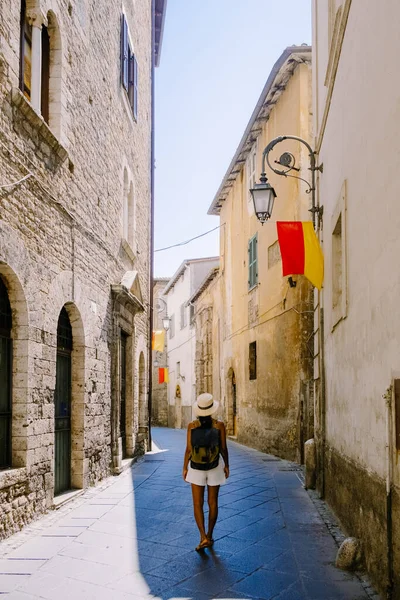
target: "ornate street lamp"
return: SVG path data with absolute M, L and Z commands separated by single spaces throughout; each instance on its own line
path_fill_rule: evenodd
M 252 195 L 255 213 L 259 221 L 263 224 L 269 220 L 271 216 L 276 195 L 274 188 L 268 183 L 265 172 L 263 172 L 260 177 L 260 183 L 255 185 L 250 191 Z
M 169 315 L 165 315 L 162 320 L 164 330 L 165 330 L 167 333 L 170 327 L 170 317 L 167 316 Z
M 165 309 L 166 313 L 162 320 L 163 328 L 167 333 L 170 327 L 170 323 L 171 319 L 168 315 L 167 305 L 166 301 L 162 298 L 158 296 L 157 301 L 156 308 L 158 313 L 161 313 Z
M 324 208 L 316 206 L 315 195 L 315 171 L 323 172 L 323 165 L 316 166 L 315 153 L 306 141 L 296 136 L 285 135 L 277 137 L 270 142 L 263 151 L 262 160 L 262 171 L 259 184 L 255 184 L 254 188 L 250 189 L 252 196 L 256 215 L 259 221 L 263 224 L 271 218 L 274 202 L 276 195 L 274 188 L 268 183 L 265 170 L 265 165 L 266 161 L 271 170 L 277 174 L 286 177 L 292 177 L 305 182 L 309 186 L 305 193 L 311 193 L 311 208 L 309 209 L 312 214 L 312 221 L 315 229 L 315 214 L 318 214 L 318 227 Z M 288 173 L 301 170 L 295 166 L 295 157 L 289 152 L 284 152 L 276 163 L 284 167 L 283 171 L 271 165 L 269 158 L 269 154 L 277 144 L 289 139 L 297 141 L 303 144 L 307 147 L 309 154 L 311 177 L 311 183 L 301 177 Z

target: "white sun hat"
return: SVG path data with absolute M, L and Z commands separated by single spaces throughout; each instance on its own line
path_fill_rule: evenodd
M 219 406 L 219 402 L 213 400 L 213 395 L 208 393 L 204 393 L 199 395 L 194 405 L 194 412 L 197 417 L 208 416 L 212 415 L 218 410 Z

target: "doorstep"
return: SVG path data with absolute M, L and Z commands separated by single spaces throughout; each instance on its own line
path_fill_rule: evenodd
M 84 494 L 85 490 L 83 489 L 72 489 L 62 493 L 54 497 L 53 502 L 53 509 L 56 510 L 67 503 L 76 498 Z

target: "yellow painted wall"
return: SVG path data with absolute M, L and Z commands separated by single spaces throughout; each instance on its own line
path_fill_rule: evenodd
M 235 372 L 237 400 L 237 434 L 239 441 L 291 459 L 300 458 L 300 442 L 299 431 L 301 380 L 312 380 L 312 311 L 311 285 L 301 276 L 297 277 L 297 288 L 289 288 L 287 278 L 282 278 L 282 265 L 280 260 L 271 267 L 268 263 L 268 248 L 277 241 L 276 220 L 310 220 L 308 210 L 310 198 L 305 192 L 307 185 L 297 180 L 281 177 L 268 170 L 267 175 L 277 194 L 272 220 L 263 226 L 257 221 L 249 195 L 245 163 L 221 208 L 221 291 L 223 302 L 222 354 L 221 361 L 222 394 L 226 418 L 231 419 L 228 407 L 231 394 L 231 369 Z M 309 65 L 301 64 L 294 72 L 258 137 L 257 181 L 261 170 L 261 154 L 268 142 L 279 135 L 294 135 L 309 139 L 311 88 L 311 70 Z M 252 291 L 248 291 L 248 242 L 257 232 L 258 238 L 258 284 Z M 291 151 L 305 168 L 301 175 L 308 177 L 308 155 L 297 141 L 288 141 L 278 145 L 271 154 L 273 160 L 285 151 Z M 257 341 L 257 378 L 249 381 L 249 342 Z M 252 317 L 249 324 L 249 303 L 253 305 Z M 305 342 L 309 337 L 309 351 Z

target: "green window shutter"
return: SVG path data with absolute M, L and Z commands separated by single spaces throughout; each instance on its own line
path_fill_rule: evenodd
M 248 284 L 249 288 L 253 287 L 257 284 L 258 280 L 258 264 L 257 241 L 257 234 L 248 243 L 249 275 Z
M 251 285 L 251 245 L 251 241 L 249 241 L 248 244 L 248 286 L 250 289 Z

